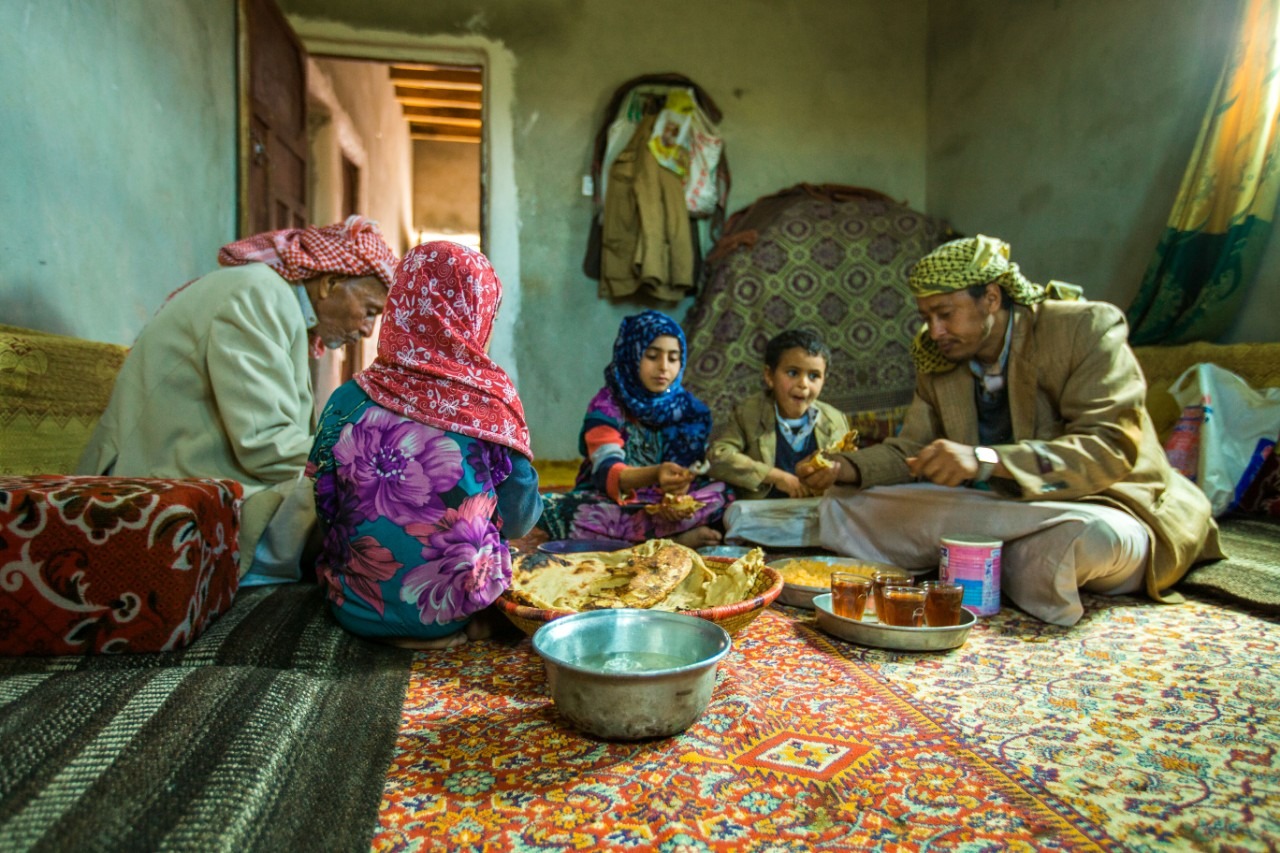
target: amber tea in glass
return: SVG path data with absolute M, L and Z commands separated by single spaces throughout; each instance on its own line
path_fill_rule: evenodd
M 861 621 L 871 589 L 872 581 L 864 576 L 848 572 L 832 572 L 830 579 L 832 602 L 832 610 L 836 616 Z
M 937 581 L 931 581 L 922 585 L 926 592 L 925 605 L 925 620 L 927 625 L 933 627 L 956 626 L 960 621 L 964 590 L 960 584 Z
M 910 586 L 914 584 L 914 578 L 895 573 L 883 572 L 876 572 L 872 579 L 872 605 L 878 617 L 883 608 L 883 591 L 886 585 Z
M 922 587 L 889 584 L 885 586 L 882 593 L 883 599 L 883 610 L 880 614 L 880 621 L 885 624 L 900 627 L 919 627 L 923 626 L 925 607 L 925 591 Z

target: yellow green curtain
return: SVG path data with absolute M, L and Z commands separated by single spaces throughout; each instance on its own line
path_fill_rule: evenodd
M 1229 329 L 1254 277 L 1271 229 L 1280 185 L 1280 59 L 1277 55 L 1277 27 L 1280 23 L 1280 0 L 1242 0 L 1237 39 L 1219 80 L 1166 229 L 1128 314 L 1131 342 L 1136 345 L 1215 341 Z

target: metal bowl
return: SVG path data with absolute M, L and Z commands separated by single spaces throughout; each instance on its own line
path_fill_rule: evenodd
M 637 544 L 625 540 L 602 538 L 603 539 L 555 540 L 544 542 L 537 546 L 537 550 L 544 553 L 557 554 L 572 554 L 592 552 L 612 552 L 631 547 Z
M 684 731 L 705 712 L 714 688 L 718 663 L 731 649 L 731 637 L 722 627 L 703 619 L 670 612 L 632 609 L 579 612 L 547 623 L 533 634 L 532 645 L 544 662 L 550 694 L 560 714 L 576 728 L 606 740 L 631 740 L 668 736 Z

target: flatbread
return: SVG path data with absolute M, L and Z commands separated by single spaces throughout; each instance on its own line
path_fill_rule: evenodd
M 671 611 L 696 610 L 741 601 L 748 596 L 764 566 L 763 550 L 757 548 L 727 566 L 721 563 L 708 564 L 696 551 L 668 540 L 651 540 L 640 545 L 618 552 L 556 555 L 536 554 L 518 556 L 513 567 L 513 583 L 507 594 L 517 602 L 536 608 L 579 611 L 625 607 L 647 608 Z
M 536 553 L 518 557 L 513 564 L 513 579 L 507 595 L 521 604 L 541 609 L 576 609 L 592 589 L 599 588 L 614 578 L 607 558 L 613 554 L 589 553 L 558 556 Z M 617 578 L 616 583 L 625 583 L 625 578 Z
M 521 603 L 538 608 L 580 611 L 624 607 L 647 608 L 665 597 L 682 582 L 692 569 L 696 552 L 668 540 L 651 540 L 633 548 L 610 553 L 591 552 L 553 556 L 541 554 L 526 555 L 516 559 L 509 596 Z
M 586 610 L 617 608 L 649 608 L 663 599 L 689 575 L 693 567 L 694 552 L 685 547 L 666 540 L 650 540 L 656 546 L 649 550 L 643 546 L 633 550 L 638 552 L 615 570 L 615 577 L 627 576 L 626 583 L 616 586 L 604 585 L 585 601 L 579 609 Z
M 858 451 L 858 443 L 859 431 L 855 429 L 846 432 L 844 436 L 824 449 L 825 454 L 832 455 L 842 453 L 850 453 Z
M 675 515 L 684 518 L 690 517 L 698 510 L 702 508 L 705 504 L 689 494 L 677 495 L 669 493 L 665 493 L 658 503 L 646 505 L 645 510 L 650 516 L 666 509 L 673 511 Z

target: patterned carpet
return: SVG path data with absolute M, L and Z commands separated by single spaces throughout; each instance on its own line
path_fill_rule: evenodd
M 768 611 L 736 637 L 706 714 L 681 736 L 636 744 L 601 742 L 562 726 L 545 691 L 541 665 L 528 643 L 475 643 L 441 654 L 416 655 L 373 850 L 738 850 L 1269 850 L 1280 836 L 1280 628 L 1265 619 L 1201 601 L 1166 607 L 1132 599 L 1088 599 L 1085 620 L 1074 629 L 1055 628 L 1010 609 L 978 625 L 964 647 L 947 653 L 896 653 L 859 647 L 821 634 L 804 610 Z

